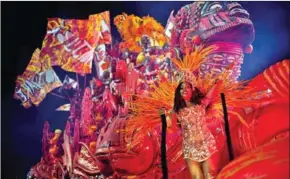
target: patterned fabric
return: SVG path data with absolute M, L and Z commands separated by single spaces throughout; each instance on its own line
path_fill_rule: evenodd
M 56 88 L 57 88 L 63 85 L 62 84 L 57 75 L 52 68 L 43 69 L 42 65 L 39 61 L 40 50 L 36 49 L 33 54 L 31 59 L 28 65 L 22 75 L 19 75 L 16 80 L 16 85 L 14 93 L 14 98 L 22 101 L 22 105 L 26 108 L 28 108 L 33 104 L 37 106 L 43 101 L 47 94 Z
M 182 109 L 178 115 L 178 118 L 181 124 L 183 137 L 183 149 L 184 157 L 198 162 L 202 162 L 208 159 L 211 155 L 217 151 L 216 142 L 213 136 L 210 131 L 207 127 L 206 121 L 205 108 L 203 105 L 194 105 L 194 106 Z
M 83 20 L 77 19 L 68 19 L 52 18 L 48 19 L 47 32 L 45 38 L 43 42 L 41 51 L 39 57 L 39 59 L 42 64 L 43 68 L 49 68 L 52 66 L 59 66 L 66 71 L 79 73 L 82 74 L 86 74 L 91 73 L 92 61 L 94 57 L 94 51 L 97 46 L 101 44 L 110 44 L 112 39 L 111 38 L 111 32 L 110 25 L 109 12 L 107 11 L 98 14 L 90 15 L 88 19 Z

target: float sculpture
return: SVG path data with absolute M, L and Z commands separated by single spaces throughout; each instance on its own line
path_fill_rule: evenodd
M 245 53 L 251 53 L 255 32 L 249 13 L 236 2 L 195 2 L 181 8 L 176 14 L 171 13 L 165 28 L 152 17 L 139 17 L 123 13 L 114 18 L 114 23 L 122 38 L 122 43 L 112 44 L 110 15 L 108 11 L 90 16 L 87 20 L 70 20 L 55 18 L 48 20 L 47 32 L 41 48 L 35 51 L 25 72 L 17 78 L 14 98 L 21 100 L 24 107 L 40 104 L 47 94 L 59 87 L 57 95 L 66 97 L 71 102 L 59 107 L 56 111 L 68 111 L 70 116 L 64 129 L 51 133 L 48 121 L 44 124 L 42 144 L 42 159 L 29 171 L 28 178 L 56 178 L 73 177 L 85 178 L 162 178 L 162 162 L 160 157 L 161 121 L 155 123 L 153 128 L 144 131 L 139 139 L 137 129 L 145 126 L 135 126 L 136 130 L 132 129 L 132 121 L 138 114 L 134 110 L 140 96 L 146 98 L 150 97 L 160 89 L 166 89 L 158 95 L 174 88 L 163 84 L 174 84 L 178 78 L 182 58 L 184 63 L 195 65 L 191 72 L 198 79 L 207 79 L 210 73 L 213 80 L 227 73 L 227 83 L 238 84 Z M 219 158 L 216 162 L 219 173 L 217 178 L 289 178 L 289 60 L 284 60 L 271 66 L 243 86 L 252 90 L 251 100 L 264 102 L 260 104 L 252 103 L 245 105 L 229 105 L 229 117 L 234 156 L 234 160 L 229 162 L 224 125 L 218 121 L 209 127 L 218 142 Z M 168 128 L 166 141 L 168 173 L 169 178 L 190 178 L 181 149 L 182 139 L 180 130 Z M 62 82 L 53 70 L 53 66 L 60 66 L 63 70 L 76 73 L 77 77 L 84 76 L 90 80 L 83 89 L 79 79 L 67 76 Z M 189 55 L 208 48 L 208 52 L 199 58 Z M 91 70 L 93 62 L 96 70 Z M 166 103 L 170 106 L 170 96 Z

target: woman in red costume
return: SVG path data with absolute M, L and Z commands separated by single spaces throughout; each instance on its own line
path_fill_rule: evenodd
M 217 151 L 216 141 L 213 135 L 210 131 L 207 126 L 206 117 L 206 110 L 210 103 L 213 92 L 217 85 L 214 85 L 210 91 L 204 96 L 201 91 L 190 83 L 185 81 L 179 84 L 175 91 L 174 104 L 174 111 L 176 115 L 173 116 L 175 122 L 176 123 L 177 119 L 181 125 L 183 140 L 183 154 L 185 159 L 192 178 L 201 179 L 207 178 L 211 178 L 216 175 L 215 164 L 210 160 L 214 155 Z

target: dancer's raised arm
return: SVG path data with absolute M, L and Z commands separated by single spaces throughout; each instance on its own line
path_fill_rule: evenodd
M 213 86 L 206 95 L 204 99 L 202 101 L 203 105 L 208 106 L 211 102 L 211 100 L 216 93 L 218 88 L 222 83 L 222 80 L 220 80 L 215 84 Z

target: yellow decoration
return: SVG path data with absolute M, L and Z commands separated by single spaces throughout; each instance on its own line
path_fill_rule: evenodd
M 62 130 L 58 129 L 56 129 L 55 132 L 55 134 L 61 134 L 62 132 Z
M 124 14 L 119 15 L 114 18 L 114 23 L 116 26 L 120 34 L 123 39 L 123 41 L 120 45 L 121 50 L 123 50 L 127 49 L 132 52 L 138 53 L 142 51 L 142 49 L 140 45 L 139 46 L 142 36 L 145 35 L 149 36 L 150 40 L 152 43 L 151 45 L 155 46 L 159 46 L 163 47 L 167 41 L 167 39 L 165 35 L 165 32 L 164 27 L 153 18 L 149 16 L 140 18 L 140 17 L 133 15 L 129 15 L 129 17 L 126 13 L 122 13 Z
M 142 64 L 145 60 L 145 56 L 144 52 L 140 52 L 142 53 L 139 53 L 136 59 L 136 65 L 138 65 Z
M 191 53 L 188 52 L 190 51 L 187 51 L 185 57 L 184 56 L 183 60 L 177 59 L 172 59 L 172 61 L 176 64 L 179 69 L 183 71 L 192 72 L 196 70 L 200 67 L 201 63 L 204 62 L 206 56 L 211 53 L 211 52 L 217 48 L 217 47 L 213 45 L 208 47 L 201 46 Z
M 98 120 L 96 121 L 102 120 L 102 117 L 100 113 L 97 113 L 97 115 L 95 119 Z

